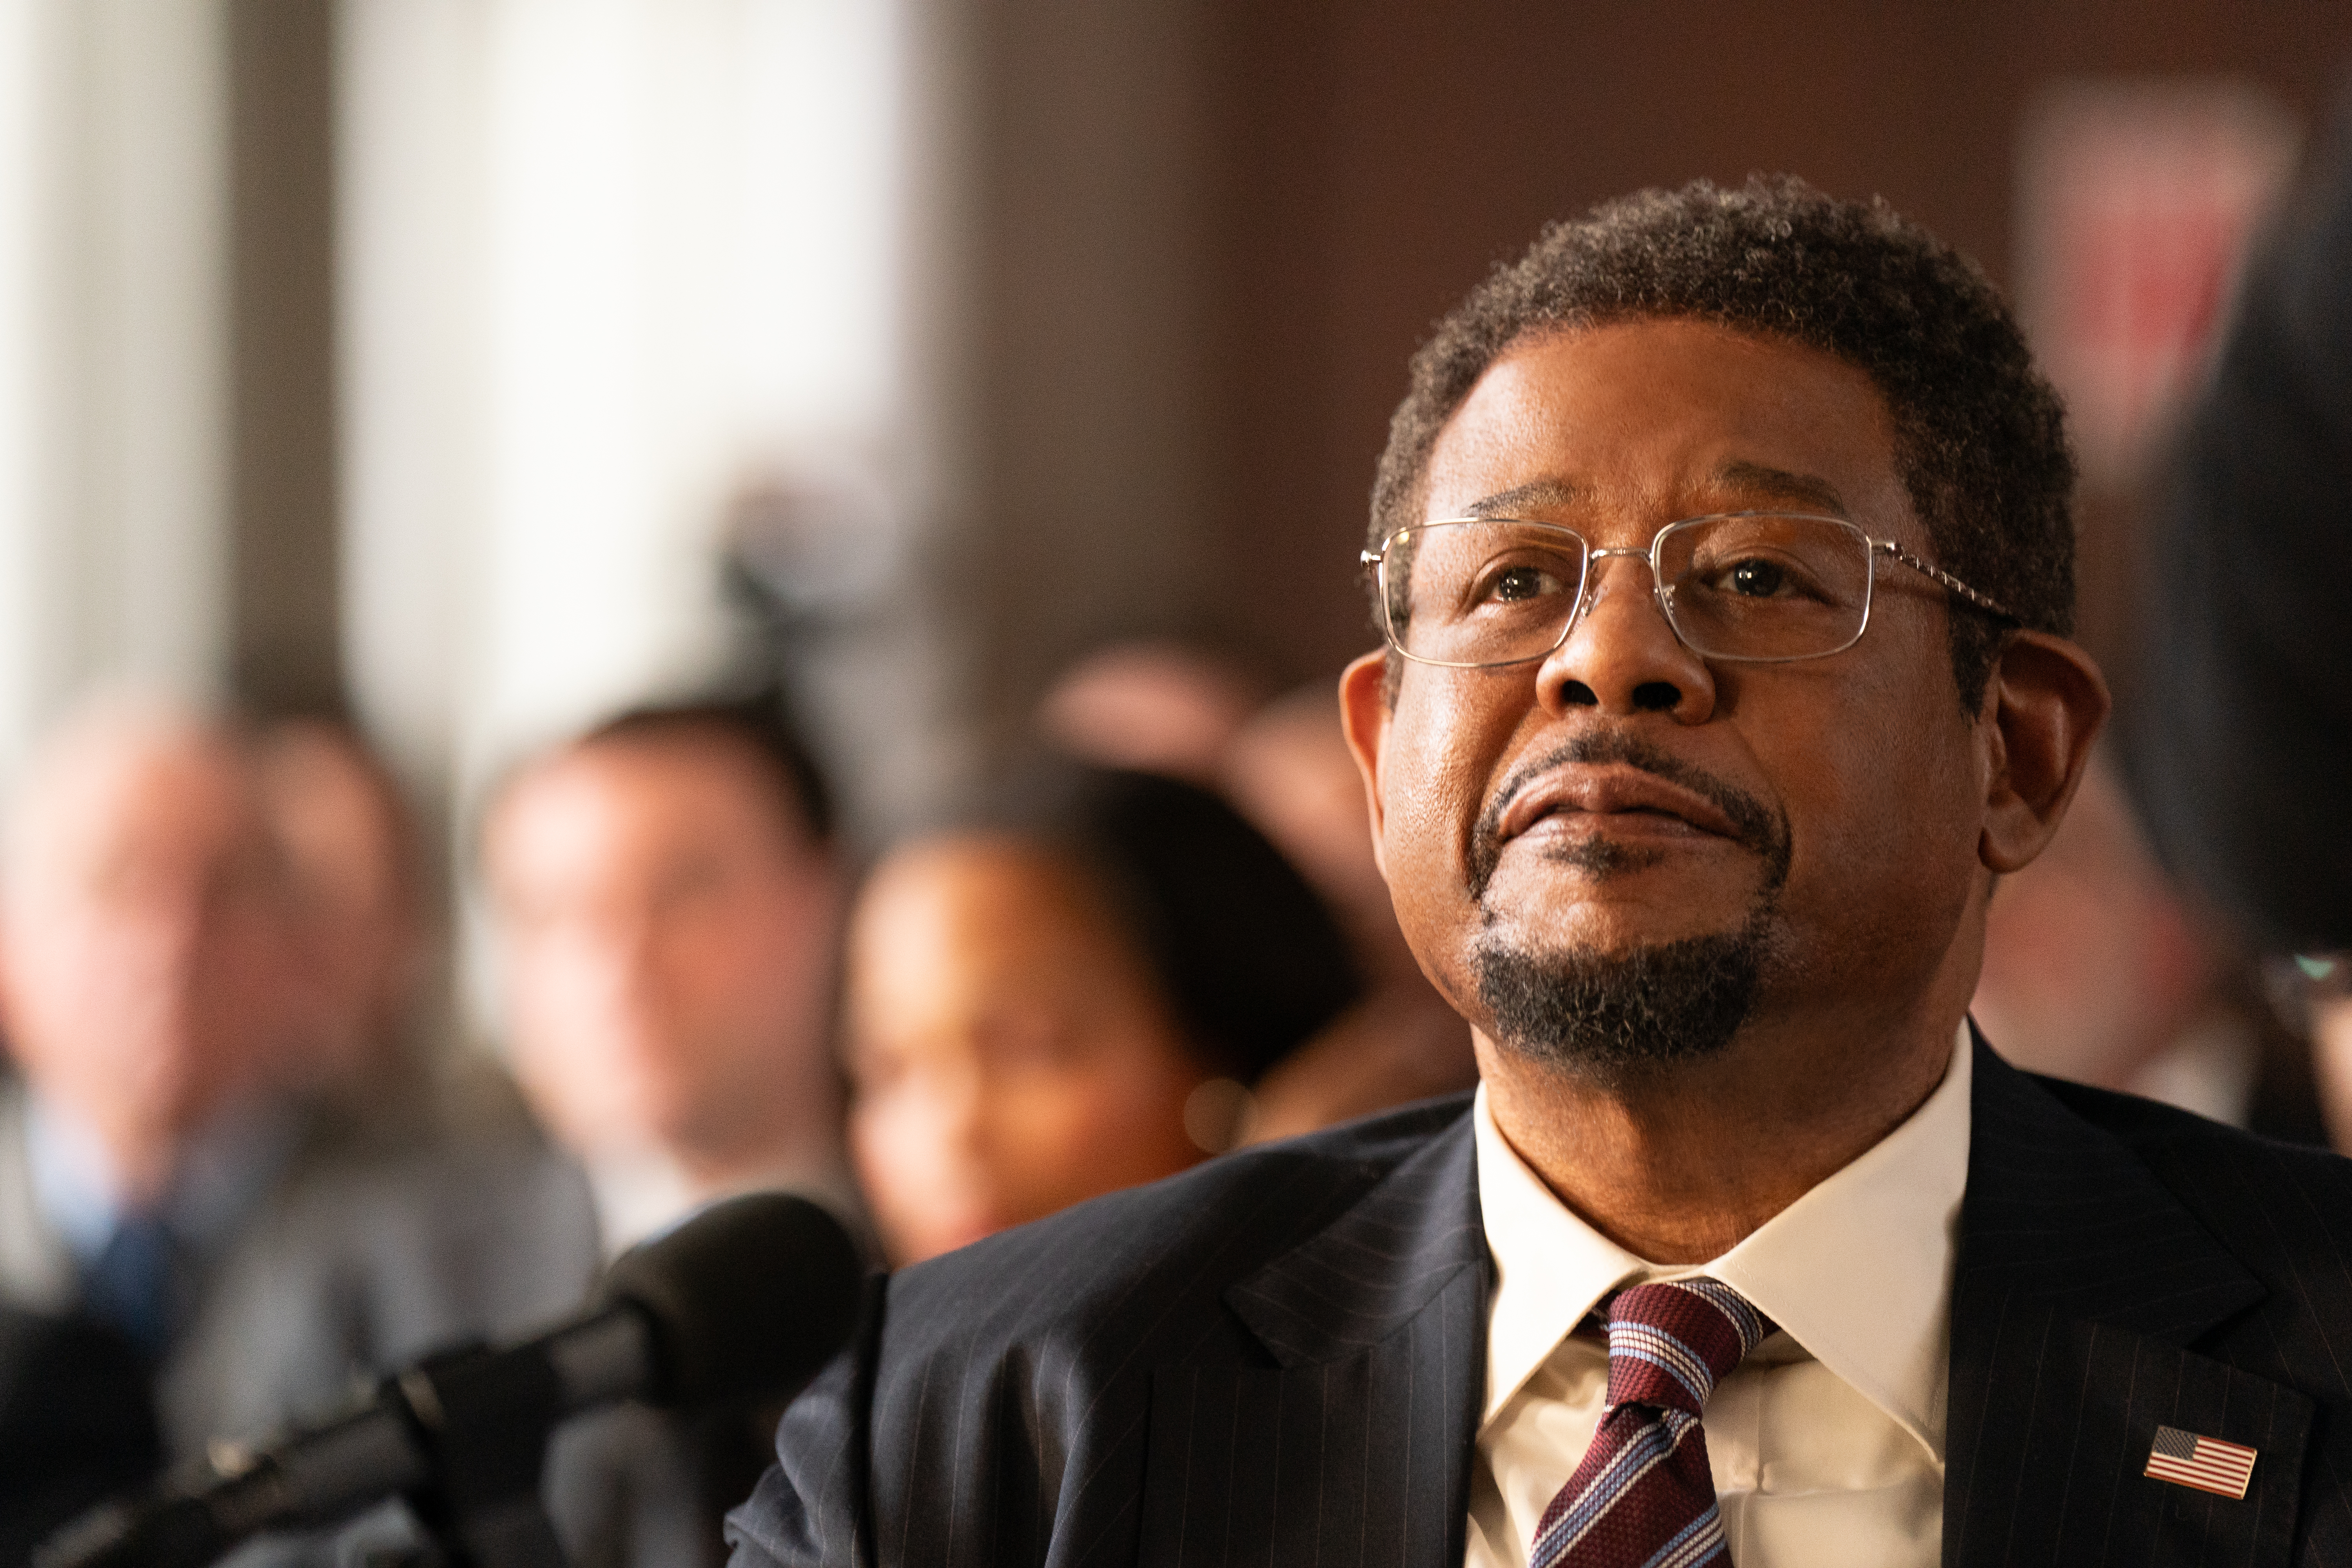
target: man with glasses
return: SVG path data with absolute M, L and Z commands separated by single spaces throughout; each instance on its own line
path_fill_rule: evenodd
M 740 1562 L 1467 1563 L 1546 1567 L 2352 1562 L 2352 1184 L 2346 1166 L 2121 1097 L 2033 1080 L 2007 1067 L 1966 1022 L 1995 883 L 2038 855 L 2063 818 L 2108 705 L 2099 671 L 2066 637 L 2072 605 L 2071 466 L 2058 406 L 1997 295 L 1970 263 L 1882 206 L 1834 202 L 1791 180 L 1642 194 L 1553 229 L 1450 315 L 1419 355 L 1376 480 L 1367 569 L 1386 646 L 1349 667 L 1340 689 L 1399 921 L 1424 970 L 1474 1027 L 1478 1093 L 1227 1160 L 895 1277 L 853 1351 L 785 1419 L 777 1468 L 734 1521 Z

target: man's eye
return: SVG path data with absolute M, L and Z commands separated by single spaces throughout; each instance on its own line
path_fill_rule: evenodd
M 1731 593 L 1748 597 L 1769 597 L 1780 595 L 1788 588 L 1788 577 L 1783 568 L 1769 561 L 1751 559 L 1734 563 L 1727 576 Z
M 1563 592 L 1564 584 L 1559 575 L 1534 565 L 1517 565 L 1499 570 L 1488 580 L 1485 598 L 1500 603 L 1523 603 Z

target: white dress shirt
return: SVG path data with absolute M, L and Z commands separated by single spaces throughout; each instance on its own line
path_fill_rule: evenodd
M 1969 1143 L 1970 1039 L 1963 1024 L 1945 1079 L 1910 1119 L 1721 1257 L 1701 1266 L 1656 1267 L 1616 1247 L 1559 1201 L 1503 1138 L 1481 1089 L 1474 1110 L 1479 1195 L 1497 1281 L 1489 1309 L 1487 1391 L 1473 1467 L 1467 1568 L 1522 1568 L 1542 1511 L 1583 1458 L 1601 1416 L 1609 1356 L 1604 1342 L 1571 1332 L 1604 1294 L 1629 1283 L 1706 1275 L 1734 1288 L 1780 1327 L 1714 1391 L 1702 1424 L 1730 1553 L 1738 1568 L 1885 1568 L 1939 1563 L 1951 1272 Z

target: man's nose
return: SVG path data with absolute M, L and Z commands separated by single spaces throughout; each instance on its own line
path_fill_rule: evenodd
M 1595 709 L 1613 718 L 1650 712 L 1665 714 L 1683 723 L 1701 723 L 1710 717 L 1716 695 L 1711 669 L 1675 636 L 1654 591 L 1645 551 L 1595 551 L 1588 568 L 1584 600 L 1563 643 L 1544 659 L 1538 672 L 1539 700 L 1549 710 Z

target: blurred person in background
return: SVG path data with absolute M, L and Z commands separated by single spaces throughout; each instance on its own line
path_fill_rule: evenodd
M 916 1262 L 1098 1194 L 1171 1175 L 1231 1145 L 1244 1130 L 1251 1084 L 1355 1001 L 1361 987 L 1344 937 L 1313 890 L 1267 841 L 1218 796 L 1177 779 L 1076 766 L 1032 775 L 948 828 L 907 839 L 883 857 L 863 888 L 849 921 L 845 1000 L 856 1165 L 891 1260 Z
M 296 1021 L 301 1069 L 314 1073 L 320 1088 L 348 1091 L 364 1104 L 414 1091 L 428 1068 L 413 1018 L 428 955 L 415 826 L 395 782 L 362 739 L 342 724 L 301 718 L 270 725 L 258 736 L 255 752 L 262 798 L 284 859 L 300 953 L 304 1006 Z
M 2352 564 L 2352 99 L 2346 97 L 2307 173 L 2250 262 L 2208 383 L 2184 425 L 2168 484 L 2152 520 L 2142 678 L 2121 695 L 2118 711 L 2126 778 L 2159 860 L 2231 923 L 2245 944 L 2273 958 L 2286 1016 L 2313 1037 L 2312 1075 L 2332 1142 L 2352 1149 L 2352 837 L 2344 825 L 2352 768 L 2352 652 L 2342 590 Z
M 833 847 L 831 801 L 807 749 L 770 698 L 636 710 L 527 763 L 500 789 L 487 816 L 481 853 L 499 943 L 510 1060 L 530 1107 L 589 1172 L 608 1251 L 617 1251 L 711 1197 L 767 1186 L 797 1191 L 856 1213 L 841 1145 L 842 1092 L 828 1038 L 842 879 Z
M 2094 759 L 2071 812 L 2042 858 L 2005 879 L 1989 910 L 1985 959 L 1970 1013 L 2020 1067 L 2105 1088 L 2132 1089 L 2192 1031 L 2211 999 L 2219 963 L 2210 942 L 2149 857 L 2113 772 L 2103 756 Z M 2204 1056 L 2193 1068 L 2202 1079 L 2189 1110 L 2242 1125 L 2251 1084 L 2251 1059 L 2221 1042 L 2188 1040 L 2187 1047 Z
M 2137 1093 L 2270 1136 L 2300 1142 L 2325 1143 L 2306 1054 L 2263 1005 L 2256 974 L 2223 931 L 2168 878 L 2152 856 L 2108 752 L 2096 752 L 2071 810 L 2046 852 L 2030 867 L 2005 879 L 1989 908 L 1984 963 L 1969 1011 L 2017 1066 L 2084 1083 Z
M 192 1460 L 221 1436 L 250 1441 L 341 1405 L 353 1382 L 464 1335 L 516 1331 L 544 1310 L 543 1300 L 515 1288 L 542 1247 L 563 1251 L 563 1239 L 481 1195 L 510 1194 L 522 1177 L 488 1152 L 420 1148 L 408 1128 L 384 1128 L 316 1093 L 313 1076 L 293 1060 L 301 1011 L 291 881 L 265 811 L 249 738 L 225 723 L 158 701 L 117 697 L 83 709 L 44 744 L 14 805 L 0 895 L 0 1014 L 19 1077 L 0 1088 L 0 1298 L 30 1311 L 85 1316 L 122 1335 L 152 1369 L 166 1458 Z
M 1229 747 L 1265 694 L 1236 660 L 1205 647 L 1172 640 L 1138 640 L 1112 643 L 1076 661 L 1055 679 L 1037 706 L 1034 718 L 1037 731 L 1054 751 L 1103 767 L 1149 772 L 1214 787 L 1221 782 Z
M 2168 485 L 2151 520 L 2149 594 L 2141 650 L 2147 670 L 2120 707 L 2127 778 L 2160 858 L 2267 952 L 2352 950 L 2352 837 L 2343 824 L 2352 763 L 2352 650 L 2341 586 L 2352 574 L 2352 97 L 2347 99 L 2311 172 L 2250 262 L 2206 389 L 2186 421 Z
M 1255 1084 L 1245 1141 L 1259 1142 L 1301 1133 L 1424 1098 L 1472 1087 L 1476 1076 L 1467 1029 L 1428 984 L 1404 943 L 1373 858 L 1360 783 L 1342 733 L 1335 691 L 1321 682 L 1268 703 L 1236 661 L 1204 647 L 1166 640 L 1114 643 L 1077 661 L 1053 684 L 1036 710 L 1036 729 L 1057 752 L 1094 765 L 1158 773 L 1220 791 L 1305 876 L 1339 921 L 1368 984 L 1366 996 Z
M 1360 773 L 1345 740 L 1335 688 L 1318 682 L 1266 704 L 1239 727 L 1225 749 L 1222 773 L 1226 795 L 1310 882 L 1338 917 L 1368 985 L 1364 999 L 1266 1074 L 1256 1087 L 1251 1141 L 1264 1141 L 1304 1132 L 1425 1098 L 1475 1087 L 1476 1068 L 1468 1028 L 1423 975 L 1402 935 L 1372 851 L 1372 836 Z
M 855 1220 L 857 1205 L 842 1152 L 842 1089 L 830 1042 L 841 879 L 833 842 L 831 797 L 810 752 L 774 697 L 636 710 L 528 762 L 499 789 L 485 816 L 480 855 L 498 941 L 509 1058 L 527 1102 L 577 1164 L 604 1250 L 614 1253 L 714 1197 L 761 1187 L 799 1191 Z M 719 1563 L 721 1514 L 750 1490 L 770 1453 L 777 1408 L 728 1406 L 676 1416 L 624 1405 L 563 1427 L 551 1447 L 545 1494 L 574 1568 Z M 572 1205 L 551 1193 L 552 1216 L 564 1225 Z

